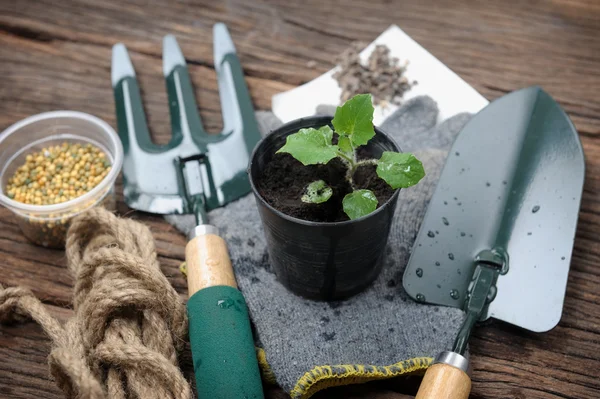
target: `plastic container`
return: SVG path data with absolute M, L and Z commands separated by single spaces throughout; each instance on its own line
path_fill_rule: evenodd
M 259 143 L 252 154 L 248 172 L 264 228 L 270 260 L 276 275 L 280 282 L 294 293 L 311 299 L 324 300 L 336 300 L 346 298 L 363 290 L 376 279 L 382 269 L 382 259 L 385 249 L 398 196 L 398 190 L 384 203 L 372 213 L 358 219 L 339 222 L 313 222 L 291 217 L 274 208 L 262 198 L 258 177 L 277 150 L 284 145 L 287 136 L 303 128 L 331 125 L 331 117 L 309 117 L 293 121 L 275 130 Z M 379 158 L 383 151 L 400 151 L 396 143 L 379 129 L 375 127 L 376 134 L 366 146 L 372 153 L 374 158 Z
M 31 116 L 12 125 L 0 134 L 0 203 L 16 215 L 19 226 L 26 237 L 33 243 L 47 247 L 59 248 L 64 246 L 67 228 L 71 219 L 78 214 L 91 207 L 102 205 L 110 209 L 115 209 L 114 184 L 123 163 L 123 149 L 117 133 L 107 123 L 92 115 L 73 111 L 54 111 Z M 88 144 L 89 143 L 99 148 L 105 153 L 111 164 L 111 169 L 105 178 L 94 188 L 80 197 L 62 203 L 51 205 L 32 205 L 15 201 L 4 195 L 8 179 L 14 174 L 16 169 L 25 162 L 26 155 L 51 145 L 58 145 L 64 142 Z

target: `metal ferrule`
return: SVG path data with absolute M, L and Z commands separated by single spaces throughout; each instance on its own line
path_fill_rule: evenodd
M 457 368 L 463 371 L 468 374 L 470 374 L 469 367 L 469 362 L 467 358 L 457 353 L 449 351 L 444 351 L 439 354 L 434 360 L 434 364 L 446 364 Z
M 208 224 L 202 224 L 193 228 L 191 232 L 189 234 L 189 238 L 190 240 L 194 238 L 199 236 L 211 234 L 215 235 L 220 236 L 220 233 L 218 228 L 212 225 Z

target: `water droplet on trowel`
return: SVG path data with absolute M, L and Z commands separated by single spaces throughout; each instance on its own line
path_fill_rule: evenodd
M 458 291 L 459 290 L 453 289 L 450 291 L 450 295 L 452 299 L 458 300 L 460 297 L 460 295 Z
M 423 272 L 422 268 L 417 268 L 416 270 L 416 274 L 420 279 L 423 275 Z
M 441 285 L 440 284 L 436 284 L 436 287 L 439 289 L 441 289 Z
M 465 237 L 466 235 L 466 233 L 465 232 L 461 232 L 460 235 L 461 237 Z
M 453 253 L 449 253 L 448 256 L 448 257 L 450 260 L 454 260 L 455 258 Z
M 528 232 L 527 235 L 530 236 L 532 235 L 532 232 Z
M 446 217 L 442 217 L 442 221 L 444 225 L 448 226 L 449 224 L 449 222 L 447 218 Z
M 490 182 L 486 182 L 486 187 L 490 187 L 491 185 L 491 183 Z
M 227 309 L 230 308 L 235 305 L 234 301 L 230 298 L 226 298 L 224 299 L 218 300 L 217 305 L 218 306 L 223 309 Z
M 425 300 L 425 296 L 423 294 L 419 293 L 416 296 L 416 300 L 420 302 L 424 302 Z
M 447 201 L 442 202 L 445 204 L 443 205 L 447 205 L 448 204 Z
M 460 153 L 459 152 L 455 152 L 456 157 L 457 156 L 460 156 Z
M 438 261 L 436 261 L 435 264 L 436 266 L 440 266 L 442 264 Z
M 540 206 L 538 205 L 534 206 L 532 209 L 532 213 L 535 213 L 539 211 L 540 210 Z
M 561 257 L 561 260 L 565 260 L 566 259 L 563 255 L 563 257 Z
M 428 231 L 427 235 L 432 238 L 435 237 L 435 233 L 432 231 Z

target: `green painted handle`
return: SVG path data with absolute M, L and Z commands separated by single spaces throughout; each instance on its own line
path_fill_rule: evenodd
M 189 322 L 189 331 L 197 389 L 198 399 L 260 399 L 264 398 L 261 381 L 246 303 L 240 291 L 230 286 L 214 286 L 199 290 L 188 300 L 187 307 Z

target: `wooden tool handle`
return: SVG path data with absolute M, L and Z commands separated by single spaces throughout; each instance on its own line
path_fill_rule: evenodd
M 471 388 L 471 382 L 470 378 L 465 372 L 460 369 L 447 364 L 439 363 L 431 366 L 427 371 L 422 381 L 418 392 L 415 399 L 468 399 Z
M 186 259 L 188 274 L 189 299 L 187 305 L 189 324 L 189 333 L 197 390 L 198 399 L 225 399 L 238 398 L 263 399 L 262 385 L 246 302 L 237 287 L 225 240 L 215 234 L 200 234 L 192 239 L 186 246 Z
M 204 288 L 223 285 L 237 288 L 237 284 L 234 275 L 225 240 L 216 234 L 205 234 L 193 238 L 187 245 L 185 250 L 188 275 L 188 293 L 190 297 L 198 291 Z

